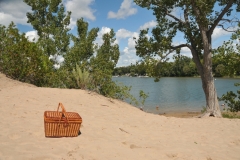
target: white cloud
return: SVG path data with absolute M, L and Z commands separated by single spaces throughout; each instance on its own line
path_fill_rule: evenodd
M 26 31 L 25 37 L 29 39 L 28 40 L 32 42 L 36 42 L 38 40 L 39 36 L 37 35 L 37 31 L 28 31 L 27 33 Z M 35 39 L 35 40 L 34 41 L 34 39 Z
M 131 38 L 128 39 L 128 46 L 130 49 L 134 49 L 135 51 L 135 47 L 136 43 L 135 42 L 136 40 L 131 37 Z
M 27 23 L 27 19 L 26 14 L 27 12 L 31 11 L 31 7 L 27 5 L 27 4 L 22 1 L 18 0 L 10 0 L 12 1 L 6 0 L 1 0 L 0 3 L 0 23 L 6 26 L 8 26 L 11 22 L 12 21 L 16 24 L 29 25 L 31 25 Z
M 76 25 L 76 20 L 73 20 L 71 17 L 70 19 L 70 23 L 68 27 L 66 28 L 73 29 L 74 29 L 74 28 Z
M 190 49 L 188 47 L 184 47 L 182 48 L 181 49 L 181 54 L 185 56 L 190 57 L 192 58 L 192 54 Z
M 6 13 L 0 12 L 0 23 L 3 25 L 8 26 L 13 20 L 14 24 L 31 25 L 27 23 L 27 18 L 26 16 L 21 18 L 14 17 L 13 15 Z
M 51 59 L 56 63 L 53 65 L 55 69 L 59 69 L 61 65 L 64 60 L 63 56 L 59 55 L 55 55 L 57 54 L 53 55 L 50 55 L 49 59 Z
M 128 38 L 128 46 L 124 48 L 123 52 L 126 54 L 133 54 L 134 53 L 135 54 L 136 53 L 135 44 L 136 46 L 135 41 L 132 37 L 130 38 Z
M 31 9 L 31 7 L 27 5 L 27 4 L 22 1 L 18 0 L 1 0 L 0 3 L 0 8 L 1 12 L 8 14 L 10 14 L 15 17 L 18 18 L 22 18 L 26 16 L 26 12 L 30 11 Z
M 132 36 L 132 32 L 125 29 L 119 29 L 116 33 L 116 38 L 119 39 L 124 39 Z
M 117 13 L 113 12 L 114 11 L 109 11 L 108 14 L 108 18 L 124 19 L 129 16 L 132 15 L 136 14 L 137 13 L 137 9 L 132 7 L 134 6 L 133 5 L 132 0 L 124 0 L 121 5 L 120 8 Z
M 229 36 L 233 33 L 229 32 L 228 32 L 224 30 L 223 29 L 218 27 L 219 28 L 215 28 L 213 32 L 212 37 L 213 40 L 219 38 L 223 36 L 229 35 Z
M 71 11 L 72 12 L 71 17 L 74 19 L 71 21 L 76 21 L 76 20 L 81 18 L 81 17 L 92 20 L 95 20 L 96 18 L 93 13 L 95 12 L 94 10 L 90 8 L 90 5 L 95 1 L 93 0 L 65 0 L 65 4 L 66 8 L 67 11 Z
M 99 46 L 103 44 L 102 36 L 105 34 L 110 32 L 112 30 L 110 28 L 106 27 L 102 27 L 100 31 L 99 30 L 98 35 L 95 41 L 95 43 L 99 45 Z
M 138 40 L 139 35 L 140 34 L 136 32 L 132 32 L 125 29 L 119 29 L 116 33 L 116 38 L 118 43 L 119 43 L 121 39 L 127 39 L 128 37 L 128 47 L 126 48 L 135 49 L 135 42 L 137 38 Z M 133 38 L 135 37 L 136 39 Z
M 140 26 L 139 30 L 143 30 L 144 29 L 156 27 L 157 23 L 158 22 L 151 20 L 153 21 L 148 22 L 141 26 Z
M 182 47 L 180 53 L 180 54 L 188 57 L 192 57 L 191 50 L 187 47 Z M 187 42 L 182 41 L 180 42 L 173 42 L 173 46 L 177 46 L 181 44 L 185 44 Z M 168 56 L 170 59 L 172 56 L 173 55 L 177 53 L 175 51 Z
M 140 59 L 138 56 L 136 56 L 135 50 L 131 50 L 127 47 L 125 47 L 123 51 L 122 53 L 121 51 L 121 55 L 118 62 L 117 67 L 125 66 L 129 66 L 131 63 L 134 64 Z
M 116 34 L 117 40 L 118 41 L 121 39 L 127 39 L 127 47 L 124 48 L 121 52 L 121 54 L 117 65 L 118 67 L 123 66 L 127 66 L 131 64 L 131 63 L 134 64 L 140 59 L 137 55 L 136 57 L 135 41 L 139 38 L 139 33 L 135 32 L 131 32 L 127 30 L 123 29 L 119 29 Z M 133 39 L 134 36 L 137 39 Z
M 138 37 L 138 33 L 136 32 L 132 32 L 125 29 L 119 29 L 116 33 L 116 40 L 118 44 L 122 38 L 123 39 L 129 38 L 133 39 L 133 37 Z
M 110 32 L 112 30 L 110 28 L 106 27 L 102 27 L 100 31 L 98 32 L 98 36 L 102 37 L 103 35 Z
M 64 59 L 63 57 L 58 55 L 56 59 L 58 63 L 62 64 L 61 63 L 65 60 Z

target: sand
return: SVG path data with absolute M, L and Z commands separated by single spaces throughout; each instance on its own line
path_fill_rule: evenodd
M 156 115 L 144 112 L 124 102 L 107 98 L 92 92 L 82 90 L 70 89 L 42 88 L 12 80 L 8 78 L 4 75 L 0 73 L 0 124 L 1 128 L 0 137 L 0 160 L 58 160 L 82 160 L 161 160 L 220 160 L 240 160 L 240 119 L 211 118 L 184 118 L 168 117 L 161 115 Z M 44 132 L 43 112 L 47 110 L 56 110 L 59 102 L 62 102 L 67 111 L 78 112 L 83 119 L 80 136 L 72 138 L 46 138 Z

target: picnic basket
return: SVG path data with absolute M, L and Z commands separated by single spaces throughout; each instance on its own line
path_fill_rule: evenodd
M 79 135 L 80 131 L 80 127 L 82 122 L 82 118 L 81 117 L 78 113 L 74 112 L 66 112 L 66 111 L 62 103 L 59 103 L 57 110 L 58 111 L 45 111 L 44 114 L 44 123 L 45 137 L 75 137 Z M 59 111 L 59 109 L 61 106 L 62 111 Z

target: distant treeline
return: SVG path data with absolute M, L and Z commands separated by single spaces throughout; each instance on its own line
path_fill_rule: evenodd
M 188 77 L 199 76 L 196 66 L 192 59 L 192 58 L 186 56 L 181 55 L 174 57 L 174 62 L 166 62 L 162 63 L 157 66 L 156 66 L 158 71 L 159 77 Z M 219 52 L 213 55 L 213 63 L 212 67 L 214 77 L 225 77 L 223 76 L 231 77 L 240 76 L 240 61 L 237 62 L 238 58 L 239 60 L 239 55 L 236 53 L 231 55 L 231 57 L 225 57 L 228 55 L 223 55 Z M 113 74 L 115 76 L 120 76 L 124 75 L 133 76 L 148 76 L 149 68 L 147 64 L 143 62 L 138 62 L 135 64 L 131 64 L 130 66 L 118 67 L 115 68 Z M 234 57 L 235 55 L 236 62 L 233 62 Z M 234 68 L 234 70 L 232 69 L 230 68 Z

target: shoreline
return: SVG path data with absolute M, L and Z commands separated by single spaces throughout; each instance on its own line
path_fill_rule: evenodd
M 202 114 L 201 112 L 163 112 L 165 113 L 161 113 L 157 115 L 162 115 L 166 117 L 170 117 L 183 118 L 194 118 Z
M 171 111 L 161 112 L 155 113 L 143 111 L 143 112 L 151 114 L 163 116 L 168 117 L 183 118 L 193 118 L 197 117 L 203 113 L 196 111 Z

